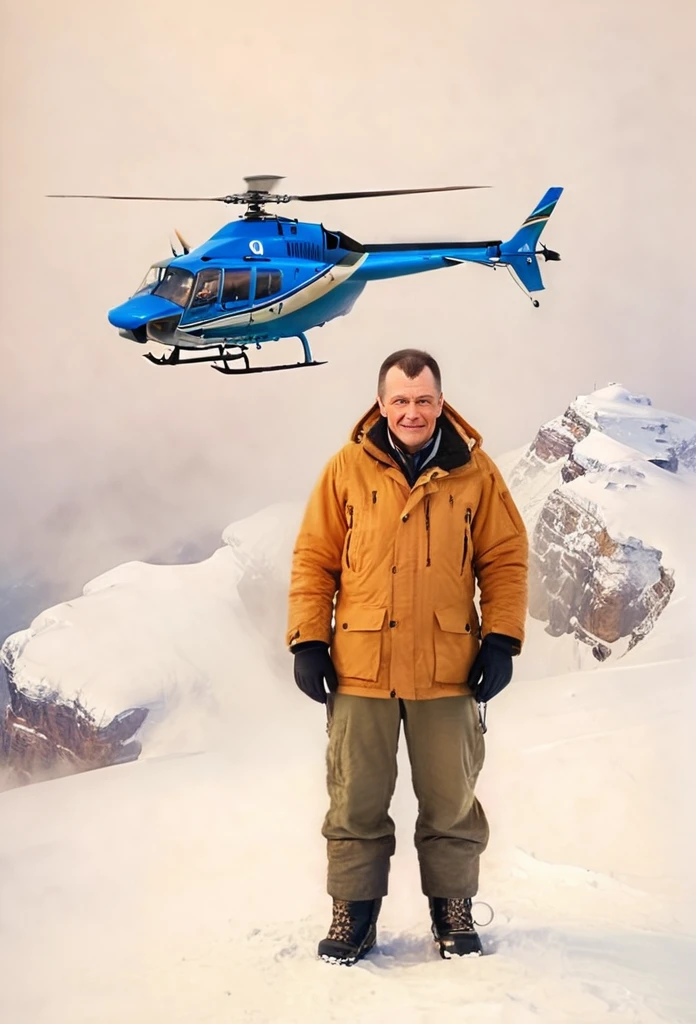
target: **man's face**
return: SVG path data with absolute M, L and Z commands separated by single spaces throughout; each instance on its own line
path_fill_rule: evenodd
M 410 378 L 398 367 L 391 367 L 387 373 L 384 388 L 384 394 L 377 398 L 381 414 L 387 418 L 389 428 L 402 447 L 409 452 L 415 452 L 428 442 L 433 435 L 443 406 L 443 395 L 438 390 L 431 370 L 427 367 L 415 378 Z

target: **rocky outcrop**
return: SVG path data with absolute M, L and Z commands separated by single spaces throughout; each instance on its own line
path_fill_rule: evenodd
M 141 744 L 133 738 L 147 717 L 147 709 L 135 708 L 124 711 L 102 726 L 77 698 L 67 701 L 56 692 L 48 689 L 31 695 L 17 687 L 13 681 L 11 668 L 6 668 L 10 701 L 0 721 L 0 790 L 28 783 L 135 760 L 141 752 Z
M 636 538 L 618 539 L 611 536 L 600 508 L 566 488 L 558 488 L 549 495 L 538 518 L 530 543 L 530 615 L 548 623 L 546 631 L 555 636 L 570 633 L 591 646 L 597 660 L 604 660 L 612 652 L 609 646 L 623 639 L 627 651 L 649 632 L 669 600 L 674 587 L 673 574 L 661 565 L 662 552 Z
M 696 436 L 683 441 L 673 447 L 672 454 L 678 461 L 679 465 L 691 470 L 696 470 Z
M 606 478 L 606 487 L 611 490 L 618 487 L 629 488 L 635 488 L 641 480 L 645 479 L 645 472 L 640 469 L 640 464 L 635 462 L 618 462 L 612 465 L 606 458 L 602 459 L 587 453 L 581 445 L 577 445 L 569 454 L 561 466 L 561 478 L 564 483 L 568 483 L 575 479 L 588 473 L 602 473 Z
M 685 544 L 683 502 L 692 492 L 678 481 L 681 475 L 696 470 L 696 422 L 652 406 L 649 396 L 634 395 L 617 383 L 576 398 L 562 415 L 544 424 L 523 456 L 507 472 L 508 483 L 527 525 L 530 541 L 530 615 L 547 623 L 546 630 L 554 636 L 571 635 L 590 647 L 599 661 L 626 653 L 651 630 L 675 589 L 675 565 L 664 564 L 661 549 L 663 542 L 679 567 L 680 544 Z
M 587 421 L 571 404 L 562 416 L 548 422 L 540 428 L 526 455 L 536 457 L 546 464 L 568 456 L 573 450 L 578 441 L 586 437 L 592 428 L 592 424 Z

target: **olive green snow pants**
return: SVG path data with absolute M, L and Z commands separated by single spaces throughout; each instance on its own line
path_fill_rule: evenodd
M 477 894 L 480 855 L 487 845 L 489 830 L 484 812 L 473 791 L 484 759 L 484 741 L 475 700 L 470 695 L 413 701 L 336 694 L 330 699 L 327 774 L 330 806 L 321 832 L 327 841 L 328 865 L 328 894 L 340 900 L 363 900 L 387 895 L 390 860 L 395 848 L 395 825 L 388 812 L 397 777 L 397 750 L 402 720 L 418 808 L 415 835 L 423 891 L 426 896 L 460 898 Z

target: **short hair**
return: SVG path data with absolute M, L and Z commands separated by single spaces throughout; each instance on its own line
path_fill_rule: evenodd
M 429 368 L 433 375 L 438 393 L 442 391 L 440 369 L 436 360 L 427 352 L 417 349 L 404 349 L 393 353 L 385 359 L 380 368 L 378 379 L 378 393 L 381 398 L 384 393 L 387 372 L 393 367 L 400 368 L 409 379 L 416 379 L 425 368 Z

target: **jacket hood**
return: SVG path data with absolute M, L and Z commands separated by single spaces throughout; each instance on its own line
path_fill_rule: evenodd
M 446 416 L 471 451 L 474 447 L 482 445 L 482 437 L 446 400 L 443 404 L 442 416 Z M 351 441 L 360 445 L 370 430 L 378 421 L 381 415 L 376 401 L 356 424 L 351 433 Z

